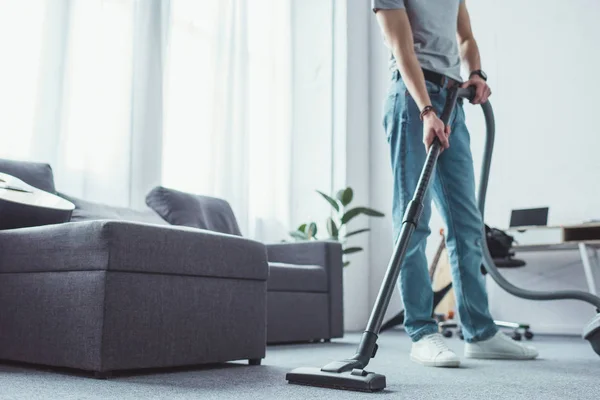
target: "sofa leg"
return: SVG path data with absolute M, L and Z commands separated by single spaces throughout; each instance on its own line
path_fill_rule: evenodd
M 261 365 L 261 361 L 263 361 L 259 358 L 257 359 L 249 359 L 248 361 L 249 365 L 256 366 Z
M 330 343 L 331 341 L 331 339 L 323 339 L 323 342 L 326 343 Z
M 96 379 L 105 380 L 111 377 L 111 372 L 109 371 L 99 372 L 101 371 L 95 371 L 94 374 L 94 378 Z

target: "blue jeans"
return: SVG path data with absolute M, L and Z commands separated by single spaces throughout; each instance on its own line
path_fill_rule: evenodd
M 428 190 L 426 194 L 422 216 L 412 236 L 400 271 L 399 286 L 405 311 L 405 329 L 413 341 L 417 341 L 425 335 L 438 332 L 437 322 L 432 318 L 433 295 L 426 256 L 426 241 L 430 233 L 429 227 L 432 198 L 446 225 L 446 246 L 449 258 L 456 301 L 465 341 L 472 342 L 488 339 L 498 331 L 490 314 L 484 278 L 481 272 L 483 223 L 476 201 L 473 162 L 470 147 L 470 136 L 466 126 L 462 99 L 460 99 L 450 119 L 451 133 L 449 139 L 450 147 L 441 153 Z M 423 124 L 419 117 L 420 112 L 397 70 L 393 75 L 384 105 L 383 123 L 391 154 L 391 163 L 393 175 L 393 223 L 395 240 L 399 235 L 405 210 L 414 193 L 426 156 L 426 151 L 423 141 Z M 444 106 L 448 89 L 427 81 L 426 85 L 434 108 L 440 113 Z

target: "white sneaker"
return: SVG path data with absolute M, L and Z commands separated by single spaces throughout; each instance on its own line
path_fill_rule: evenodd
M 503 333 L 499 331 L 496 335 L 489 339 L 484 341 L 472 343 L 466 343 L 464 354 L 465 358 L 486 359 L 501 359 L 522 360 L 535 359 L 538 355 L 538 351 L 533 347 L 524 345 L 515 341 Z
M 413 343 L 410 356 L 411 360 L 426 366 L 441 367 L 458 367 L 460 363 L 458 356 L 447 346 L 443 337 L 439 332 L 422 337 L 419 341 Z

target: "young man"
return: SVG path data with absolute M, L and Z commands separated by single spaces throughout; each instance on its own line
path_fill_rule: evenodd
M 485 73 L 481 69 L 479 51 L 471 30 L 469 15 L 464 0 L 370 0 L 386 44 L 391 52 L 392 81 L 385 102 L 383 124 L 390 147 L 393 176 L 393 210 L 394 236 L 398 238 L 405 209 L 412 198 L 429 148 L 435 137 L 439 138 L 443 148 L 426 198 L 423 214 L 410 242 L 400 274 L 399 284 L 405 309 L 405 329 L 412 339 L 411 359 L 423 365 L 441 367 L 457 367 L 460 363 L 459 357 L 447 347 L 432 316 L 433 294 L 428 274 L 425 249 L 433 198 L 447 225 L 446 244 L 452 268 L 453 286 L 465 341 L 465 358 L 533 359 L 538 356 L 537 350 L 514 341 L 499 331 L 490 315 L 483 276 L 480 269 L 482 262 L 482 232 L 483 224 L 476 202 L 474 172 L 469 137 L 461 100 L 457 105 L 447 127 L 439 118 L 449 89 L 454 86 L 476 86 L 476 95 L 472 102 L 476 104 L 486 102 L 491 93 Z M 461 73 L 462 62 L 469 72 L 469 81 L 462 83 Z

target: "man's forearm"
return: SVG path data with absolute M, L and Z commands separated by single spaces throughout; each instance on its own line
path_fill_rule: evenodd
M 460 48 L 461 58 L 463 63 L 466 67 L 469 73 L 473 71 L 481 69 L 481 63 L 479 50 L 475 38 L 472 36 L 460 42 Z
M 403 80 L 409 92 L 415 101 L 420 111 L 427 105 L 431 105 L 431 101 L 425 84 L 425 81 L 422 69 L 416 55 L 412 49 L 402 49 L 396 46 L 393 50 L 397 65 Z

